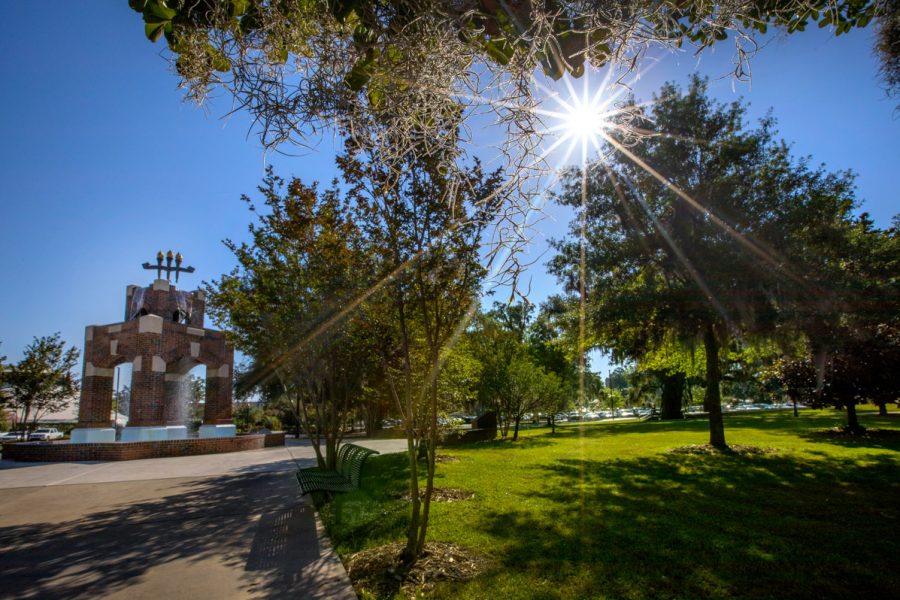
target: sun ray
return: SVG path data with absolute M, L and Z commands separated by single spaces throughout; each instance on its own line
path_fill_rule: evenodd
M 733 228 L 726 222 L 693 198 L 632 152 L 627 148 L 605 133 L 601 132 L 601 136 L 607 142 L 656 179 L 701 214 L 707 217 L 735 240 L 774 268 L 795 279 L 800 279 L 792 273 L 786 264 Z
M 714 295 L 700 273 L 687 256 L 672 237 L 668 231 L 651 210 L 642 194 L 627 177 L 623 177 L 632 194 L 655 228 L 663 238 L 678 260 L 682 263 L 689 275 L 694 281 L 715 310 L 719 313 L 729 330 L 733 329 L 732 323 L 724 307 Z M 614 177 L 611 168 L 608 172 L 611 178 Z

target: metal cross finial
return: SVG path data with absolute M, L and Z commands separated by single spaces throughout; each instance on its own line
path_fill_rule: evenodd
M 191 266 L 186 267 L 182 267 L 183 260 L 183 256 L 180 252 L 175 254 L 170 250 L 165 254 L 160 250 L 156 256 L 156 266 L 149 263 L 143 263 L 142 267 L 146 270 L 157 270 L 157 279 L 161 279 L 161 273 L 165 270 L 167 282 L 171 280 L 171 275 L 174 271 L 177 284 L 181 272 L 190 273 L 194 272 L 195 268 Z M 174 258 L 175 266 L 171 266 Z M 167 264 L 163 265 L 163 259 Z

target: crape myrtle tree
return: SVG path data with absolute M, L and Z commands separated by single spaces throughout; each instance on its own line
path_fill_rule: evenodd
M 476 311 L 486 271 L 481 259 L 482 236 L 504 196 L 496 193 L 500 174 L 484 172 L 477 161 L 462 171 L 450 171 L 444 167 L 456 160 L 439 149 L 428 149 L 424 138 L 419 159 L 394 162 L 379 157 L 383 145 L 359 143 L 359 137 L 347 142 L 347 152 L 337 159 L 348 183 L 368 263 L 366 272 L 376 274 L 375 283 L 368 289 L 361 313 L 367 338 L 371 340 L 406 433 L 409 464 L 411 509 L 407 540 L 401 557 L 406 564 L 413 564 L 424 551 L 430 510 L 442 400 L 455 401 L 459 396 L 448 391 L 459 372 L 442 374 L 450 353 Z M 425 493 L 420 497 L 419 453 L 425 449 Z M 390 138 L 392 132 L 385 128 L 380 134 Z
M 332 468 L 351 412 L 361 395 L 368 376 L 378 365 L 364 334 L 358 313 L 345 310 L 367 287 L 367 260 L 364 254 L 361 235 L 349 202 L 335 186 L 323 191 L 294 179 L 286 181 L 269 169 L 259 189 L 263 202 L 258 206 L 246 195 L 243 199 L 258 220 L 249 226 L 250 242 L 225 241 L 226 247 L 235 255 L 238 265 L 232 272 L 206 286 L 210 311 L 231 333 L 236 347 L 253 358 L 253 365 L 240 377 L 240 389 L 257 388 L 268 396 L 286 396 L 302 429 L 310 438 L 320 466 Z
M 639 359 L 671 335 L 688 346 L 702 344 L 705 361 L 705 408 L 709 415 L 711 445 L 725 447 L 720 388 L 723 352 L 735 341 L 779 336 L 781 305 L 815 291 L 803 284 L 792 264 L 780 253 L 808 213 L 816 212 L 819 197 L 845 197 L 851 187 L 849 174 L 827 175 L 794 162 L 786 145 L 775 141 L 772 118 L 764 118 L 756 129 L 747 129 L 743 121 L 745 109 L 740 103 L 717 105 L 706 96 L 706 82 L 695 77 L 686 91 L 670 84 L 663 87 L 640 125 L 655 135 L 628 149 L 609 134 L 615 151 L 587 167 L 586 208 L 582 209 L 582 178 L 579 172 L 571 171 L 558 200 L 584 213 L 573 224 L 571 238 L 555 243 L 559 253 L 550 266 L 571 292 L 578 289 L 581 239 L 584 235 L 590 320 L 602 345 L 612 348 L 616 357 Z
M 553 433 L 555 433 L 557 415 L 569 410 L 576 400 L 583 401 L 597 396 L 602 385 L 600 378 L 595 374 L 587 372 L 584 359 L 583 345 L 578 337 L 577 317 L 569 308 L 561 297 L 553 296 L 542 303 L 536 316 L 530 327 L 528 339 L 530 352 L 535 361 L 550 374 L 555 375 L 559 384 L 554 393 L 547 396 L 541 404 Z
M 495 303 L 492 310 L 480 315 L 470 333 L 471 344 L 482 365 L 482 374 L 478 389 L 483 405 L 495 408 L 499 417 L 501 436 L 506 437 L 512 428 L 512 440 L 517 441 L 520 424 L 526 415 L 541 412 L 554 415 L 564 409 L 577 391 L 577 372 L 549 318 L 548 312 L 537 319 L 533 318 L 535 306 L 524 303 L 511 305 Z M 555 420 L 551 419 L 551 425 L 555 428 Z
M 70 373 L 78 364 L 80 352 L 75 348 L 68 348 L 58 332 L 50 336 L 35 337 L 25 349 L 23 357 L 18 363 L 8 365 L 3 369 L 0 387 L 5 389 L 8 404 L 15 413 L 17 423 L 24 436 L 29 427 L 34 427 L 40 417 L 47 413 L 63 410 L 73 402 L 79 390 L 79 380 Z

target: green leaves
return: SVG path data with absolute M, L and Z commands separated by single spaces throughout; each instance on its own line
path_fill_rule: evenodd
M 145 24 L 145 36 L 152 42 L 157 42 L 167 30 L 171 30 L 171 22 L 163 22 L 161 23 L 149 23 Z
M 157 42 L 164 34 L 171 34 L 173 25 L 172 21 L 178 14 L 177 10 L 169 8 L 165 0 L 130 0 L 129 4 L 135 11 L 142 12 L 145 25 L 145 36 L 152 42 Z

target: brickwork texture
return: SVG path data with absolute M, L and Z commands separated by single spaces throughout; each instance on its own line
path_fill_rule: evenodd
M 235 452 L 281 446 L 285 444 L 285 432 L 274 432 L 267 434 L 250 434 L 227 438 L 195 438 L 159 441 L 73 444 L 66 442 L 31 442 L 3 444 L 3 459 L 28 462 L 120 461 Z
M 83 375 L 78 427 L 109 427 L 112 404 L 114 367 L 126 362 L 132 362 L 131 405 L 128 426 L 184 425 L 182 393 L 187 373 L 198 364 L 206 366 L 206 396 L 203 424 L 229 424 L 232 419 L 233 348 L 227 343 L 224 333 L 204 328 L 205 301 L 203 291 L 181 292 L 166 280 L 158 280 L 148 287 L 129 286 L 126 295 L 126 321 L 119 323 L 86 327 Z

